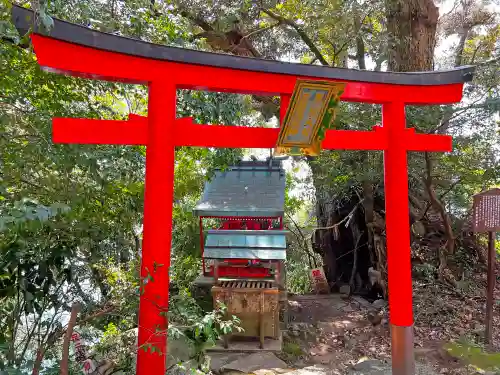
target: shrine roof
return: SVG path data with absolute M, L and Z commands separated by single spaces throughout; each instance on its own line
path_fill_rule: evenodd
M 314 78 L 387 84 L 428 86 L 461 83 L 472 80 L 474 66 L 465 66 L 443 71 L 419 72 L 387 72 L 340 68 L 306 64 L 291 63 L 217 53 L 213 53 L 154 44 L 135 39 L 101 32 L 82 26 L 59 20 L 54 18 L 54 25 L 49 34 L 51 38 L 96 49 L 153 59 L 188 64 L 260 72 L 274 73 Z M 13 21 L 18 30 L 26 33 L 33 25 L 33 12 L 28 9 L 13 5 L 12 10 Z
M 223 171 L 217 170 L 211 180 L 206 183 L 203 195 L 193 211 L 197 216 L 236 217 L 275 217 L 282 216 L 284 212 L 285 180 L 285 174 L 280 161 L 274 159 L 271 165 L 266 161 L 244 161 Z
M 213 259 L 251 259 L 274 260 L 286 260 L 286 237 L 287 231 L 281 230 L 208 230 L 204 248 L 204 258 Z
M 476 197 L 484 196 L 495 195 L 500 195 L 500 188 L 493 188 L 491 189 L 477 193 L 472 196 Z

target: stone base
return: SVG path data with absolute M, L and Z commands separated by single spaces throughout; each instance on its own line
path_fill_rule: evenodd
M 223 340 L 219 340 L 214 347 L 207 349 L 207 352 L 282 352 L 282 335 L 280 331 L 278 339 L 265 338 L 264 344 L 264 348 L 261 349 L 259 346 L 259 339 L 257 338 L 253 340 L 249 338 L 234 338 L 229 341 L 228 349 L 224 348 Z
M 279 315 L 280 329 L 283 330 L 287 330 L 290 322 L 289 319 L 288 297 L 287 292 L 286 290 L 280 290 L 279 301 Z
M 215 281 L 213 277 L 206 276 L 202 275 L 200 275 L 193 281 L 193 285 L 199 288 L 208 288 L 210 289 L 215 283 Z
M 278 358 L 272 352 L 240 353 L 212 353 L 210 355 L 211 360 L 210 365 L 211 369 L 215 374 L 234 375 L 252 374 L 259 375 L 269 375 L 282 374 L 290 371 L 286 363 Z
M 193 296 L 200 306 L 204 312 L 212 311 L 213 307 L 213 301 L 212 297 L 211 290 L 214 284 L 214 279 L 211 277 L 207 277 L 200 274 L 195 280 L 192 285 Z

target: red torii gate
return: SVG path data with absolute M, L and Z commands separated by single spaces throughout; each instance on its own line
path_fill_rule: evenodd
M 125 121 L 55 118 L 53 122 L 53 141 L 59 143 L 147 145 L 143 244 L 141 276 L 145 276 L 155 268 L 154 281 L 146 286 L 140 301 L 138 346 L 151 343 L 160 349 L 161 354 L 138 350 L 137 374 L 163 375 L 165 371 L 166 335 L 167 320 L 159 311 L 168 307 L 168 294 L 172 220 L 172 201 L 174 180 L 174 152 L 176 146 L 248 148 L 272 148 L 276 145 L 279 129 L 193 124 L 190 118 L 176 118 L 176 90 L 180 88 L 266 95 L 281 95 L 281 118 L 283 118 L 297 78 L 347 82 L 341 100 L 382 104 L 382 127 L 376 127 L 371 131 L 328 130 L 322 145 L 324 149 L 367 150 L 383 150 L 384 156 L 386 207 L 386 221 L 390 316 L 392 336 L 393 370 L 395 374 L 414 374 L 412 293 L 407 166 L 407 151 L 451 151 L 452 141 L 450 136 L 417 134 L 412 128 L 406 128 L 405 105 L 451 104 L 461 101 L 463 84 L 472 78 L 473 66 L 442 72 L 412 73 L 375 72 L 286 63 L 230 56 L 161 46 L 95 31 L 56 19 L 50 37 L 34 33 L 31 37 L 39 64 L 46 70 L 88 78 L 149 85 L 148 118 L 132 115 Z M 13 20 L 19 30 L 26 31 L 32 26 L 33 12 L 13 5 Z

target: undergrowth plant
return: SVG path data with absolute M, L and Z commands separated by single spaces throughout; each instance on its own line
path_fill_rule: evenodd
M 192 349 L 191 357 L 197 369 L 203 372 L 209 372 L 210 364 L 209 358 L 206 354 L 207 349 L 214 346 L 221 337 L 235 331 L 242 332 L 243 330 L 240 325 L 240 319 L 235 316 L 228 316 L 227 307 L 220 302 L 214 310 L 203 315 L 201 313 L 201 308 L 197 305 L 195 300 L 184 292 L 174 298 L 171 309 L 168 314 L 170 322 L 174 324 L 169 329 L 169 337 L 178 338 L 183 337 L 187 339 Z
M 456 342 L 451 342 L 445 345 L 445 348 L 451 356 L 462 360 L 468 365 L 480 370 L 492 371 L 495 373 L 500 373 L 500 353 L 489 353 L 485 351 L 482 345 L 463 339 Z

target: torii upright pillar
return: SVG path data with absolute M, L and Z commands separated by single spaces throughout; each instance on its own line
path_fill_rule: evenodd
M 407 151 L 451 151 L 451 136 L 417 134 L 405 126 L 405 105 L 451 104 L 461 101 L 463 84 L 472 78 L 473 67 L 465 67 L 449 71 L 420 74 L 361 71 L 251 59 L 161 46 L 99 32 L 55 19 L 50 38 L 36 33 L 31 36 L 38 62 L 44 68 L 53 72 L 83 77 L 149 85 L 148 118 L 132 115 L 126 121 L 54 118 L 53 123 L 53 141 L 59 143 L 147 145 L 144 223 L 141 275 L 147 281 L 140 299 L 137 375 L 165 375 L 167 344 L 166 338 L 171 240 L 175 146 L 250 148 L 274 148 L 280 129 L 192 124 L 191 119 L 177 119 L 175 110 L 177 89 L 198 89 L 246 94 L 279 95 L 286 101 L 292 93 L 297 79 L 338 81 L 347 82 L 341 100 L 382 104 L 383 128 L 376 127 L 371 131 L 329 130 L 322 144 L 323 149 L 380 150 L 384 152 L 386 207 L 387 255 L 388 260 L 390 317 L 392 333 L 393 373 L 399 375 L 414 374 L 412 294 L 407 166 Z M 26 9 L 13 5 L 14 22 L 20 31 L 28 31 L 32 25 L 33 13 Z M 142 350 L 151 347 L 157 350 Z
M 404 102 L 384 103 L 382 109 L 382 119 L 384 128 L 386 128 L 387 148 L 384 152 L 384 178 L 386 214 L 386 245 L 388 268 L 388 279 L 392 347 L 393 374 L 414 374 L 413 333 L 412 287 L 411 266 L 410 229 L 409 219 L 407 151 L 404 143 L 406 122 Z M 448 149 L 451 150 L 451 141 Z
M 160 372 L 165 367 L 166 355 L 167 316 L 169 300 L 169 282 L 170 248 L 172 236 L 172 221 L 175 151 L 175 146 L 173 138 L 176 107 L 176 87 L 169 82 L 158 80 L 149 83 L 149 93 L 146 162 L 146 171 L 141 275 L 143 282 L 151 280 L 148 275 L 151 275 L 153 281 L 149 285 L 145 285 L 139 306 L 138 337 L 138 343 L 140 347 L 137 358 L 137 369 L 149 369 Z M 147 346 L 151 346 L 159 349 L 162 355 L 153 356 L 147 354 Z

